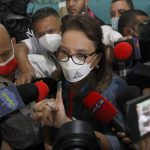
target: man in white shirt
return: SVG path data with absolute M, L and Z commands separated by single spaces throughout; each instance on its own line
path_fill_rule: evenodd
M 30 82 L 32 79 L 36 77 L 34 68 L 32 66 L 29 61 L 28 56 L 29 53 L 36 54 L 45 55 L 48 59 L 50 61 L 49 65 L 53 67 L 57 67 L 55 65 L 57 64 L 53 58 L 52 59 L 51 54 L 49 55 L 47 55 L 48 50 L 49 51 L 51 52 L 57 50 L 58 46 L 59 48 L 61 38 L 59 34 L 60 32 L 60 26 L 61 24 L 59 16 L 57 12 L 57 11 L 52 8 L 48 7 L 44 8 L 42 8 L 36 11 L 33 16 L 32 19 L 32 26 L 34 34 L 34 37 L 24 40 L 16 45 L 16 57 L 18 61 L 19 68 L 22 73 L 22 74 L 18 79 L 16 82 L 16 84 L 21 84 Z

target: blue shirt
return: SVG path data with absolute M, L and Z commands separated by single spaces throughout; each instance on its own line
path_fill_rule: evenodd
M 111 146 L 112 150 L 123 150 L 124 148 L 124 147 L 120 142 L 116 136 L 112 131 L 112 127 L 108 125 L 105 125 L 97 121 L 94 117 L 92 112 L 90 112 L 84 107 L 82 102 L 86 96 L 87 89 L 90 88 L 90 85 L 86 84 L 82 87 L 78 95 L 73 97 L 72 96 L 72 101 L 69 97 L 70 95 L 66 87 L 67 87 L 66 85 L 70 83 L 66 82 L 65 82 L 63 86 L 63 97 L 65 109 L 67 114 L 71 117 L 71 116 L 77 119 L 81 120 L 86 121 L 92 126 L 93 130 L 96 130 L 106 135 L 108 139 Z M 101 94 L 102 95 L 108 100 L 112 103 L 117 107 L 117 105 L 116 98 L 119 93 L 127 87 L 127 85 L 125 81 L 118 76 L 114 74 L 111 81 L 109 85 Z M 118 113 L 118 115 L 119 119 L 123 121 L 123 120 L 120 113 Z

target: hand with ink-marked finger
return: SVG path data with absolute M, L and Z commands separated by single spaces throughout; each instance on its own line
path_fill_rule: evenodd
M 59 128 L 60 127 L 65 123 L 71 121 L 71 119 L 67 117 L 65 112 L 62 96 L 62 85 L 61 84 L 63 83 L 59 82 L 57 86 L 57 90 L 55 102 L 56 102 L 56 105 L 58 108 L 55 114 L 54 119 L 54 126 Z

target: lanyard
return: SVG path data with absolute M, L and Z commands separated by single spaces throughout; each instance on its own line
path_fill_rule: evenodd
M 72 116 L 73 110 L 73 100 L 77 99 L 78 100 L 83 100 L 86 96 L 95 86 L 90 85 L 87 81 L 82 87 L 78 94 L 79 95 L 74 96 L 76 95 L 73 93 L 68 93 L 67 87 L 70 83 L 67 81 L 65 81 L 64 86 L 63 90 L 64 89 L 65 89 L 63 95 L 66 99 L 68 102 L 68 107 L 66 113 L 69 118 L 73 117 Z

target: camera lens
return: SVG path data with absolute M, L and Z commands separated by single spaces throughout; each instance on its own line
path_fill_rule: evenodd
M 91 127 L 87 122 L 76 120 L 73 121 L 65 124 L 60 128 L 60 129 L 56 138 L 53 148 L 53 150 L 100 150 L 100 144 L 97 140 L 95 135 Z

